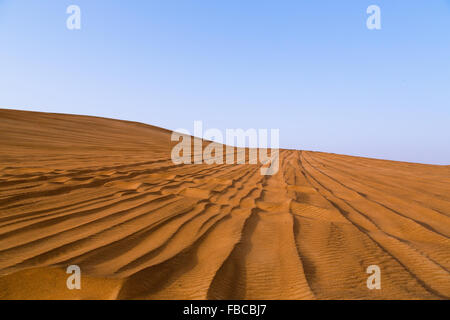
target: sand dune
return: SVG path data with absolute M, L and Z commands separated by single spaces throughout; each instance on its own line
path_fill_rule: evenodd
M 258 165 L 174 165 L 170 158 L 170 131 L 138 123 L 92 117 L 0 110 L 0 299 L 449 299 L 450 293 L 450 167 L 396 162 L 305 151 L 280 150 L 280 171 L 274 176 L 261 176 Z M 65 269 L 74 263 L 82 269 L 82 290 L 67 290 Z M 381 267 L 382 290 L 368 290 L 366 268 L 376 264 Z

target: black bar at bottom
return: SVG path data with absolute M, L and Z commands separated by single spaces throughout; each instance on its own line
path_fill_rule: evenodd
M 300 319 L 314 317 L 335 317 L 342 316 L 361 319 L 368 317 L 378 317 L 382 320 L 386 317 L 416 315 L 420 312 L 428 314 L 446 314 L 450 305 L 449 300 L 445 301 L 283 301 L 180 301 L 175 301 L 0 301 L 0 306 L 3 315 L 8 315 L 20 316 L 24 313 L 29 313 L 34 316 L 42 315 L 60 318 L 67 315 L 78 316 L 83 320 L 87 317 L 91 319 L 98 316 L 101 320 L 106 316 L 123 317 L 123 320 L 128 320 L 137 316 L 150 320 L 155 319 L 278 319 Z

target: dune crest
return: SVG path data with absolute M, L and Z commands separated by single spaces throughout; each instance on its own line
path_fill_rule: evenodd
M 139 123 L 84 116 L 40 113 L 0 109 L 0 269 L 0 299 L 450 299 L 450 167 L 397 162 L 305 151 L 280 150 L 280 170 L 274 176 L 261 176 L 258 165 L 210 165 L 204 164 L 176 165 L 171 162 L 171 131 Z M 67 276 L 64 269 L 73 264 L 80 266 L 82 273 L 82 290 L 69 290 L 65 287 Z M 381 268 L 381 290 L 368 290 L 366 283 L 370 264 Z

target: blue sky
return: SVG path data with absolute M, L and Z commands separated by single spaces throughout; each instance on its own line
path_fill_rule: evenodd
M 171 129 L 182 128 L 193 130 L 193 120 L 202 120 L 205 128 L 279 128 L 282 147 L 436 164 L 450 164 L 450 0 L 409 1 L 403 0 L 306 1 L 298 0 L 157 0 L 142 1 L 94 0 L 50 0 L 46 1 L 0 0 L 0 107 L 30 110 L 93 115 L 139 121 Z M 82 30 L 71 31 L 66 28 L 66 8 L 72 4 L 80 5 Z M 381 8 L 382 30 L 366 29 L 367 7 L 373 3 Z

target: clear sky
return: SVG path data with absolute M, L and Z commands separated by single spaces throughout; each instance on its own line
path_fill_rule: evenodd
M 0 107 L 6 108 L 93 115 L 139 121 L 171 129 L 182 128 L 193 130 L 193 120 L 202 120 L 205 128 L 279 128 L 282 147 L 436 164 L 450 164 L 450 0 L 342 0 L 176 0 L 122 1 L 114 0 L 0 0 Z M 66 25 L 66 9 L 71 3 L 81 7 L 81 30 L 67 30 Z M 381 8 L 381 30 L 367 30 L 367 7 L 373 3 Z

